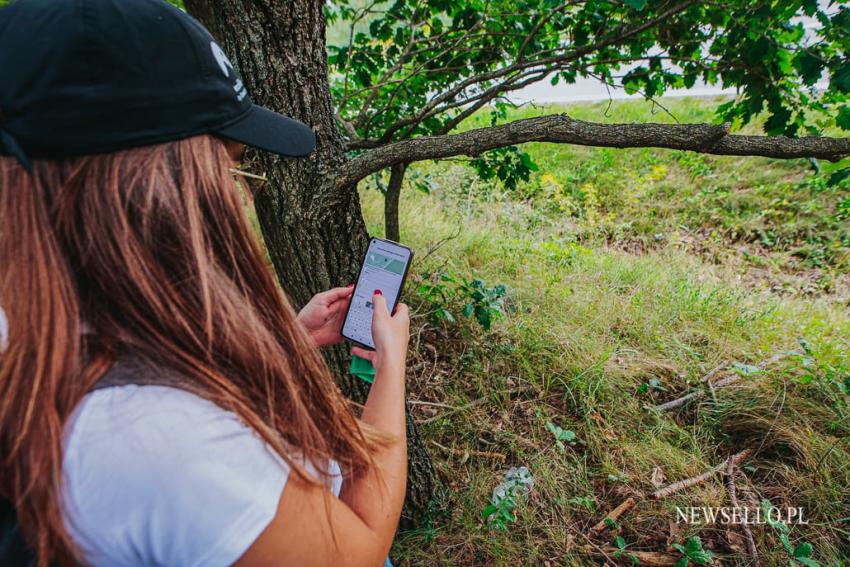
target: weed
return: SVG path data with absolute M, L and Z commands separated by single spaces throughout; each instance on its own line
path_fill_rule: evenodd
M 465 317 L 474 317 L 485 330 L 490 330 L 492 322 L 503 317 L 505 313 L 504 299 L 507 293 L 506 285 L 500 284 L 488 288 L 483 280 L 477 279 L 471 281 L 463 280 L 458 288 L 458 295 L 465 303 L 462 312 Z
M 697 536 L 687 538 L 684 546 L 678 543 L 671 544 L 673 548 L 681 553 L 682 557 L 677 560 L 674 567 L 687 567 L 692 562 L 697 565 L 706 565 L 710 564 L 713 558 L 713 553 L 703 548 L 701 539 Z
M 565 430 L 551 421 L 546 421 L 546 427 L 554 436 L 556 444 L 561 450 L 565 450 L 565 443 L 574 446 L 578 443 L 581 443 L 574 431 L 570 430 Z
M 805 541 L 799 543 L 795 545 L 790 541 L 790 528 L 784 522 L 778 521 L 772 517 L 772 511 L 774 508 L 768 499 L 761 500 L 761 511 L 768 524 L 777 534 L 784 548 L 790 557 L 788 563 L 790 567 L 801 565 L 805 567 L 819 567 L 820 564 L 812 558 L 813 550 L 813 546 L 809 543 Z
M 525 498 L 534 486 L 534 479 L 526 467 L 510 468 L 505 475 L 504 480 L 495 488 L 491 497 L 491 501 L 482 512 L 482 516 L 491 527 L 502 530 L 506 530 L 509 523 L 516 522 L 516 509 L 521 501 Z
M 624 557 L 629 559 L 632 563 L 636 565 L 640 564 L 640 562 L 636 555 L 627 551 L 627 545 L 625 539 L 621 536 L 617 536 L 615 539 L 615 544 L 617 548 L 613 555 L 619 559 Z

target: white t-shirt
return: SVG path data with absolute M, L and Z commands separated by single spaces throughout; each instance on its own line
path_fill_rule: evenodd
M 228 566 L 242 556 L 273 518 L 291 468 L 233 414 L 193 394 L 171 387 L 128 385 L 97 390 L 85 397 L 67 425 L 63 464 L 64 480 L 63 497 L 65 524 L 91 566 L 125 567 L 158 566 Z M 331 463 L 335 475 L 330 489 L 338 495 L 341 484 L 338 465 Z
M 5 313 L 0 306 L 0 353 L 6 350 L 7 346 L 8 334 L 8 324 Z

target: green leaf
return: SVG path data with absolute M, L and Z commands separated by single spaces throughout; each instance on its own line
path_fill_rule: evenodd
M 713 555 L 711 551 L 703 549 L 700 538 L 695 536 L 696 537 L 690 537 L 686 542 L 683 553 L 691 560 L 692 560 L 699 565 L 707 565 L 712 561 Z
M 848 167 L 837 171 L 831 174 L 826 183 L 830 186 L 836 186 L 850 176 L 850 167 Z
M 846 105 L 841 107 L 840 107 L 836 116 L 836 125 L 845 130 L 850 130 L 850 106 Z
M 733 370 L 742 377 L 746 377 L 764 373 L 764 370 L 757 366 L 740 363 L 734 363 L 733 366 Z
M 624 3 L 639 11 L 644 9 L 646 5 L 646 0 L 624 0 Z
M 615 540 L 615 542 L 617 546 L 620 550 L 624 550 L 626 549 L 626 545 L 625 540 L 622 536 L 617 536 Z
M 482 511 L 482 518 L 486 520 L 489 516 L 498 511 L 498 507 L 492 504 L 487 505 Z
M 782 531 L 779 535 L 779 539 L 785 548 L 789 553 L 793 553 L 794 548 L 790 541 L 790 539 L 787 531 L 786 531 Z M 777 525 L 785 526 L 786 530 L 787 530 L 787 526 L 783 523 L 779 522 L 772 525 L 777 528 Z
M 830 88 L 842 93 L 850 93 L 850 60 L 844 62 L 841 66 L 833 75 L 830 84 Z
M 674 567 L 687 567 L 689 562 L 687 557 L 682 557 L 678 559 L 674 565 Z
M 793 553 L 793 557 L 798 559 L 801 558 L 810 558 L 813 552 L 813 548 L 811 544 L 807 542 L 803 542 L 796 546 Z

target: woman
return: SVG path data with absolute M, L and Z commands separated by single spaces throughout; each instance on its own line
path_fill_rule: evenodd
M 0 365 L 0 494 L 15 502 L 20 524 L 42 567 L 50 561 L 115 566 L 168 565 L 383 565 L 396 529 L 405 488 L 404 376 L 409 314 L 402 304 L 392 316 L 378 290 L 374 299 L 374 352 L 355 351 L 377 367 L 374 385 L 358 420 L 335 385 L 317 347 L 340 341 L 339 328 L 352 288 L 337 288 L 318 295 L 297 315 L 277 287 L 244 217 L 242 200 L 230 172 L 242 142 L 286 156 L 306 155 L 315 142 L 311 131 L 301 124 L 253 105 L 224 53 L 197 22 L 160 0 L 18 0 L 0 12 L 0 112 L 0 221 L 0 301 L 9 323 Z

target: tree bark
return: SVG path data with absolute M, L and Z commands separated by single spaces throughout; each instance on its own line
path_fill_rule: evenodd
M 316 149 L 309 157 L 294 159 L 283 158 L 264 152 L 256 152 L 253 158 L 269 179 L 256 196 L 256 208 L 264 239 L 281 284 L 297 310 L 317 292 L 354 281 L 368 242 L 368 238 L 355 183 L 335 184 L 336 173 L 346 162 L 343 144 L 335 123 L 326 58 L 324 4 L 321 0 L 185 0 L 187 10 L 202 22 L 217 39 L 238 70 L 255 102 L 311 125 L 317 137 Z M 434 478 L 433 465 L 413 421 L 408 414 L 409 478 L 404 517 L 412 520 L 424 509 L 433 494 Z M 357 402 L 364 402 L 369 386 L 346 371 L 350 360 L 347 348 L 337 347 L 326 352 L 329 364 L 337 376 L 343 392 Z
M 393 241 L 400 242 L 399 207 L 400 194 L 402 187 L 403 181 L 408 165 L 405 163 L 394 164 L 391 168 L 391 174 L 385 197 L 384 209 L 385 215 L 385 230 L 386 238 Z
M 459 134 L 419 137 L 392 143 L 367 151 L 348 162 L 340 172 L 334 184 L 343 185 L 354 183 L 370 174 L 395 164 L 465 155 L 473 157 L 492 149 L 528 142 L 546 142 L 615 148 L 651 147 L 684 150 L 720 155 L 759 156 L 786 159 L 811 157 L 835 161 L 850 155 L 850 138 L 809 137 L 789 138 L 782 136 L 752 136 L 728 134 L 728 125 L 639 123 L 635 124 L 604 124 L 581 121 L 564 114 L 558 114 L 514 121 L 501 125 L 470 130 Z

